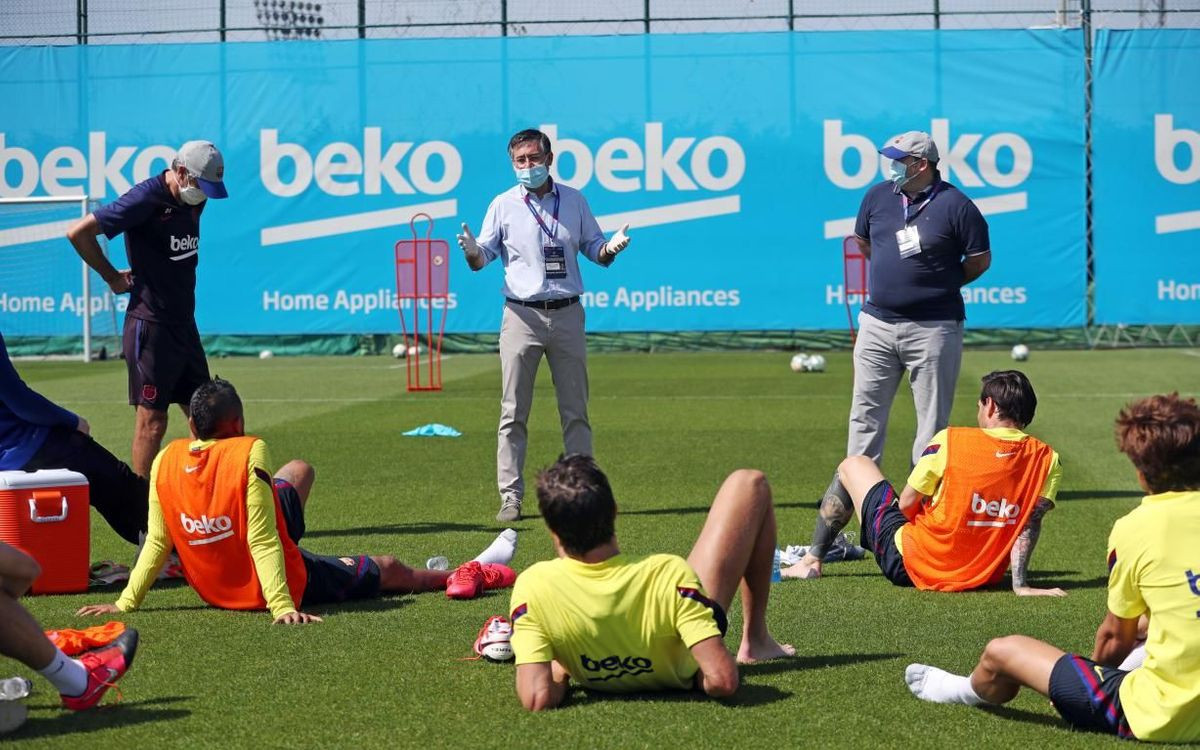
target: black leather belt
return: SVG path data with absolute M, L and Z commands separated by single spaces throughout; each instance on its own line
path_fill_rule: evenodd
M 580 297 L 578 295 L 567 298 L 535 301 L 528 301 L 511 298 L 506 298 L 508 302 L 527 307 L 545 310 L 554 310 L 564 308 L 579 302 Z

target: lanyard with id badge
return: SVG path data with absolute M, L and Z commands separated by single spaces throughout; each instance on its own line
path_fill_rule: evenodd
M 538 212 L 533 205 L 527 192 L 524 198 L 525 203 L 534 217 L 545 236 L 542 246 L 545 274 L 547 279 L 563 279 L 567 278 L 567 272 L 564 246 L 556 237 L 556 233 L 559 226 L 559 215 L 560 195 L 559 191 L 555 190 L 555 198 L 552 212 L 553 228 L 547 226 Z
M 907 195 L 901 193 L 901 201 L 905 216 L 905 224 L 903 228 L 896 232 L 896 236 L 900 258 L 905 259 L 917 255 L 922 251 L 918 227 L 910 224 L 932 200 L 942 188 L 944 183 L 938 182 L 923 201 L 915 207 L 911 205 Z

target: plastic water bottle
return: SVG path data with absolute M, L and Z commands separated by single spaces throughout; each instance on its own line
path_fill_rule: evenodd
M 6 679 L 0 680 L 0 700 L 7 701 L 18 700 L 29 696 L 32 691 L 33 686 L 31 681 L 22 677 L 11 677 Z
M 426 563 L 426 569 L 431 570 L 437 570 L 444 571 L 449 569 L 449 563 L 447 557 L 439 555 L 429 558 Z
M 775 549 L 771 577 L 770 579 L 772 583 L 776 583 L 782 581 L 781 570 L 781 563 L 782 553 L 780 549 Z

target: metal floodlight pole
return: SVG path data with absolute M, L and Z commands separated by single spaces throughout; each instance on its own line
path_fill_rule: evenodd
M 358 0 L 357 6 L 358 24 L 358 36 L 360 39 L 365 38 L 366 32 L 366 0 Z
M 508 13 L 507 0 L 501 0 L 500 5 L 501 36 L 504 37 L 508 36 Z
M 649 34 L 651 30 L 651 0 L 644 0 L 644 33 Z
M 219 38 L 222 42 L 226 41 L 227 11 L 227 0 L 220 0 L 219 5 L 219 28 L 220 26 Z
M 941 12 L 940 5 L 940 0 L 933 0 L 933 13 L 934 29 L 940 29 Z

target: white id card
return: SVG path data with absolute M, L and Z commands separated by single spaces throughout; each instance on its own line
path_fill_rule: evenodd
M 920 253 L 921 249 L 918 228 L 915 226 L 907 226 L 896 233 L 900 258 L 907 258 Z

